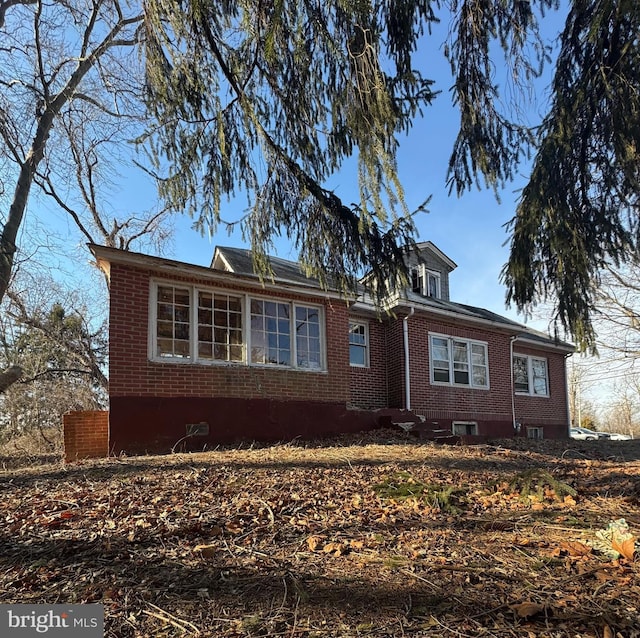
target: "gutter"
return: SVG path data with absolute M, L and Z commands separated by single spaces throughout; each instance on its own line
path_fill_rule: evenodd
M 567 427 L 567 437 L 571 438 L 570 437 L 570 430 L 572 426 L 571 411 L 569 391 L 569 381 L 567 373 L 567 366 L 568 358 L 573 354 L 568 352 L 565 356 L 565 393 L 566 397 Z M 578 427 L 582 424 L 578 423 Z
M 409 349 L 408 326 L 408 319 L 414 315 L 415 308 L 411 305 L 409 314 L 403 318 L 403 340 L 404 350 L 405 372 L 405 409 L 409 410 L 411 409 L 410 370 Z
M 575 352 L 575 346 L 562 342 L 556 342 L 550 337 L 541 333 L 540 337 L 545 341 L 527 337 L 527 327 L 516 323 L 510 324 L 483 318 L 460 311 L 449 310 L 438 308 L 425 304 L 419 304 L 418 308 L 425 313 L 442 316 L 460 322 L 465 322 L 469 324 L 490 327 L 500 332 L 513 335 L 516 330 L 520 333 L 515 336 L 518 340 L 534 347 L 557 351 L 561 351 L 569 354 Z M 401 298 L 398 293 L 394 297 L 389 299 L 382 309 L 386 311 L 399 311 L 404 308 L 415 309 L 415 303 L 403 303 L 406 298 Z M 365 312 L 369 304 L 362 301 L 357 301 L 350 307 L 360 312 Z

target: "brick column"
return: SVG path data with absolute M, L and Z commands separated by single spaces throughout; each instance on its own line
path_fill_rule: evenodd
M 65 463 L 70 463 L 81 459 L 107 457 L 109 453 L 109 411 L 73 411 L 63 415 Z

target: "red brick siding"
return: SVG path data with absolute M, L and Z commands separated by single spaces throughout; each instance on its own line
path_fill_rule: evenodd
M 402 317 L 369 320 L 370 367 L 358 368 L 349 366 L 348 327 L 349 314 L 344 302 L 299 294 L 265 292 L 259 285 L 247 284 L 241 288 L 180 275 L 168 277 L 159 272 L 112 263 L 111 272 L 110 353 L 111 444 L 115 451 L 131 449 L 165 449 L 184 436 L 185 423 L 207 421 L 212 429 L 210 443 L 244 438 L 283 439 L 350 429 L 371 422 L 346 407 L 370 410 L 387 407 L 396 408 L 405 406 L 403 324 Z M 149 292 L 152 278 L 191 285 L 324 305 L 327 371 L 319 372 L 235 364 L 201 365 L 149 361 Z M 416 314 L 408 319 L 411 375 L 411 408 L 442 428 L 450 428 L 452 420 L 477 421 L 480 435 L 505 436 L 513 435 L 510 346 L 509 335 Z M 488 345 L 490 390 L 482 390 L 430 384 L 429 370 L 429 332 L 483 341 Z M 552 397 L 515 397 L 516 419 L 524 425 L 544 425 L 545 437 L 566 436 L 566 384 L 563 354 L 518 347 L 517 352 L 547 357 Z
M 484 329 L 431 320 L 417 316 L 409 319 L 410 346 L 411 350 L 412 408 L 430 421 L 438 421 L 439 425 L 449 427 L 452 420 L 477 421 L 480 435 L 505 436 L 513 434 L 510 340 L 509 335 Z M 429 365 L 429 332 L 486 342 L 488 349 L 490 390 L 475 389 L 431 384 Z M 566 409 L 566 383 L 564 371 L 564 355 L 550 351 L 517 348 L 519 352 L 548 358 L 551 397 L 515 397 L 516 420 L 525 425 L 545 425 L 545 437 L 552 438 L 566 435 L 567 414 Z
M 412 410 L 443 429 L 450 428 L 453 421 L 477 421 L 480 435 L 499 436 L 512 436 L 513 429 L 510 345 L 510 335 L 481 328 L 452 323 L 417 314 L 408 319 Z M 487 342 L 490 386 L 488 390 L 431 384 L 429 360 L 429 332 Z M 549 350 L 518 347 L 515 351 L 547 358 L 551 397 L 516 396 L 514 400 L 516 419 L 524 426 L 543 425 L 545 438 L 566 437 L 567 417 L 565 359 L 563 354 Z M 381 359 L 386 360 L 388 373 L 387 382 L 388 407 L 405 407 L 404 343 L 402 316 L 385 323 L 386 344 L 385 355 Z M 362 391 L 352 373 L 352 384 L 356 400 L 360 401 Z M 372 352 L 371 366 L 374 370 L 377 366 Z M 521 434 L 525 435 L 527 430 L 523 427 Z
M 80 459 L 100 457 L 106 457 L 109 453 L 109 413 L 105 411 L 76 411 L 63 414 L 63 426 L 65 462 L 69 463 Z
M 148 350 L 149 296 L 151 278 L 163 278 L 156 273 L 115 264 L 111 268 L 110 350 L 110 396 L 201 397 L 232 397 L 245 398 L 298 399 L 346 403 L 348 399 L 349 375 L 347 334 L 348 330 L 347 308 L 343 302 L 324 303 L 326 334 L 327 372 L 319 372 L 228 364 L 202 365 L 150 361 Z M 318 304 L 318 299 L 311 297 L 269 294 L 270 297 Z M 211 288 L 211 282 L 175 277 L 167 280 Z M 256 287 L 234 291 L 265 296 L 265 291 Z
M 387 350 L 388 372 L 389 402 L 389 407 L 394 408 L 401 408 L 405 407 L 405 371 L 404 352 L 403 329 L 402 317 L 397 317 L 399 318 L 387 320 Z
M 514 353 L 539 357 L 547 359 L 548 377 L 549 388 L 551 393 L 549 397 L 539 397 L 515 394 L 516 419 L 524 426 L 552 426 L 561 423 L 566 427 L 568 423 L 567 404 L 567 392 L 566 359 L 561 353 L 546 352 L 528 347 L 524 347 L 515 342 L 514 347 Z M 564 435 L 568 434 L 565 427 Z
M 384 323 L 376 319 L 351 316 L 350 319 L 364 323 L 368 325 L 369 343 L 369 366 L 365 368 L 354 366 L 350 368 L 350 405 L 363 409 L 376 409 L 388 407 L 387 368 L 387 360 L 386 337 L 387 329 Z M 349 338 L 345 334 L 345 339 Z

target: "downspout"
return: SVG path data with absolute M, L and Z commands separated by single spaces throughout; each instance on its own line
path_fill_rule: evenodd
M 409 314 L 403 318 L 403 340 L 404 350 L 405 372 L 405 409 L 410 410 L 411 408 L 411 398 L 410 383 L 411 379 L 410 374 L 409 348 L 408 327 L 408 319 L 413 316 L 415 309 L 412 305 Z
M 518 336 L 512 336 L 510 339 L 510 361 L 509 359 L 510 373 L 511 396 L 512 418 L 512 423 L 514 434 L 518 434 L 518 427 L 516 419 L 515 400 L 515 387 L 514 383 L 513 362 L 513 345 Z
M 574 353 L 569 353 L 565 355 L 565 367 L 564 365 L 565 372 L 564 376 L 565 384 L 566 407 L 567 417 L 567 437 L 571 436 L 570 435 L 570 429 L 572 425 L 570 402 L 569 385 L 569 381 L 567 373 L 567 363 L 569 358 Z M 577 424 L 580 425 L 580 423 Z

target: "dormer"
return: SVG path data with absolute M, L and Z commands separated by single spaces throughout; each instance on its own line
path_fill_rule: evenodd
M 434 298 L 449 301 L 449 273 L 458 266 L 431 242 L 427 241 L 416 244 L 416 248 L 407 254 L 407 265 L 409 272 L 409 287 L 410 291 L 421 296 Z

